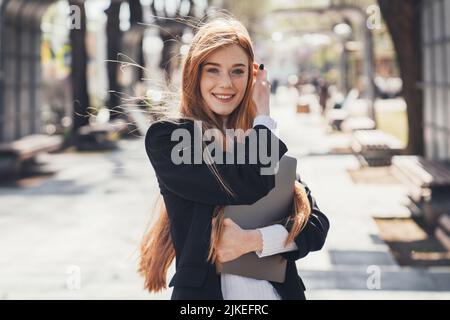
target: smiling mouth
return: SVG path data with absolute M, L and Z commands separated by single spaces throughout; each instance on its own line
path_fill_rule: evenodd
M 224 103 L 232 101 L 235 96 L 235 94 L 213 94 L 215 93 L 211 94 L 219 101 Z

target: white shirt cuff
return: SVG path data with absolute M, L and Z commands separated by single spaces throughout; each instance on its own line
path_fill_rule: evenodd
M 272 117 L 265 115 L 259 115 L 255 117 L 253 123 L 253 127 L 255 127 L 257 125 L 263 125 L 267 127 L 275 136 L 279 137 L 279 130 L 277 127 L 277 123 Z
M 267 115 L 259 115 L 255 117 L 253 123 L 253 127 L 255 127 L 257 125 L 263 125 L 270 129 L 270 130 L 274 130 L 277 128 L 277 124 L 275 120 L 271 117 Z
M 289 234 L 285 227 L 279 224 L 275 224 L 270 226 L 257 229 L 262 233 L 263 247 L 262 251 L 256 251 L 256 253 L 260 258 L 276 254 L 290 251 L 297 250 L 297 247 L 294 241 L 290 243 L 285 248 L 284 243 L 287 238 Z

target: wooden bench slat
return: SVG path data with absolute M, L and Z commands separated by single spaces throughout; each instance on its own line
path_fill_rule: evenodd
M 441 164 L 436 161 L 428 160 L 420 157 L 414 156 L 398 156 L 393 158 L 392 162 L 399 170 L 408 171 L 410 175 L 415 175 L 420 180 L 420 184 L 422 187 L 441 186 L 450 186 L 450 170 Z
M 413 173 L 415 172 L 411 170 L 410 170 L 404 166 L 400 165 L 399 164 L 396 158 L 395 156 L 392 161 L 392 163 L 397 170 L 395 170 L 395 172 L 399 172 L 401 180 L 406 181 L 408 185 L 411 184 L 414 186 L 418 186 L 419 188 L 426 187 L 427 185 L 422 178 Z
M 409 206 L 413 214 L 417 214 L 424 218 L 427 224 L 431 228 L 436 228 L 439 215 L 448 214 L 450 207 L 450 168 L 447 168 L 442 162 L 425 159 L 419 156 L 396 156 L 392 158 L 393 172 L 403 178 L 402 181 L 406 182 L 410 189 L 408 196 L 411 201 Z
M 62 141 L 62 137 L 58 136 L 52 136 L 36 134 L 34 135 L 30 135 L 17 140 L 10 143 L 4 143 L 0 144 L 0 153 L 18 154 L 19 159 L 24 160 L 31 157 L 40 152 L 49 152 L 57 150 L 61 145 Z
M 374 130 L 358 130 L 354 132 L 351 147 L 354 152 L 362 156 L 366 160 L 361 164 L 370 166 L 375 165 L 390 165 L 392 156 L 399 153 L 404 147 L 402 142 L 389 134 L 376 129 Z

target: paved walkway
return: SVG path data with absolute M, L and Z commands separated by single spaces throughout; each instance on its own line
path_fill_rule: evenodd
M 408 217 L 410 212 L 405 208 L 407 189 L 399 183 L 373 184 L 355 184 L 347 171 L 359 168 L 358 160 L 351 154 L 334 154 L 333 149 L 348 146 L 348 137 L 340 134 L 327 134 L 327 129 L 320 116 L 296 114 L 293 106 L 289 106 L 289 100 L 277 102 L 273 115 L 280 125 L 280 136 L 288 144 L 289 152 L 299 159 L 298 168 L 303 180 L 308 184 L 321 209 L 330 219 L 331 227 L 325 246 L 321 251 L 311 253 L 296 263 L 307 288 L 306 296 L 310 299 L 450 299 L 450 268 L 441 267 L 431 268 L 402 268 L 396 263 L 387 246 L 378 236 L 378 230 L 373 217 Z
M 53 177 L 29 182 L 29 186 L 21 188 L 0 188 L 0 293 L 0 299 L 166 299 L 170 297 L 170 289 L 153 296 L 142 290 L 142 280 L 136 273 L 139 242 L 149 220 L 153 203 L 158 192 L 154 173 L 147 160 L 142 140 L 121 140 L 119 150 L 106 153 L 67 153 L 48 156 L 50 162 L 49 168 L 58 171 Z M 327 155 L 333 146 L 346 143 L 344 136 L 328 136 L 319 116 L 297 115 L 287 99 L 278 99 L 273 109 L 273 115 L 278 121 L 281 128 L 280 134 L 289 147 L 289 153 L 299 158 L 299 172 L 310 187 L 320 207 L 329 216 L 331 228 L 324 250 L 309 255 L 298 262 L 299 271 L 305 282 L 309 299 L 392 299 L 450 299 L 450 268 L 419 269 L 398 267 L 384 242 L 379 239 L 373 216 L 404 216 L 405 187 L 397 184 L 354 184 L 346 171 L 359 165 L 352 155 Z M 370 287 L 379 285 L 381 289 L 368 289 L 368 281 Z

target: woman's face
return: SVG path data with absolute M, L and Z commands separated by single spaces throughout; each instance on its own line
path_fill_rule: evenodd
M 218 49 L 210 55 L 203 65 L 200 78 L 200 84 L 201 94 L 208 108 L 222 117 L 226 117 L 234 111 L 240 104 L 244 96 L 248 81 L 248 76 L 249 60 L 247 55 L 243 49 L 237 45 L 231 45 L 226 47 Z

